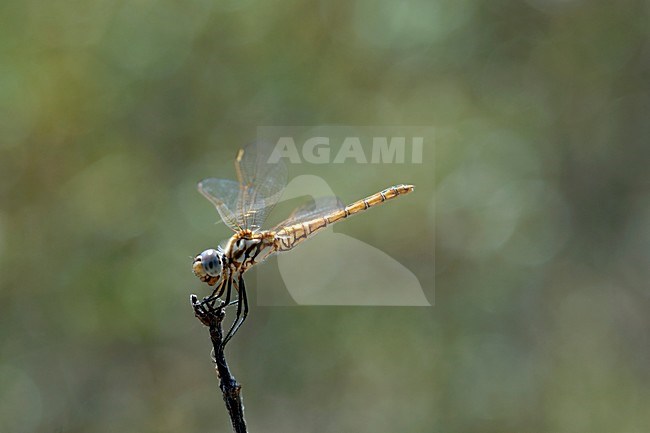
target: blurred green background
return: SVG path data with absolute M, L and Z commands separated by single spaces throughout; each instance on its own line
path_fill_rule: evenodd
M 210 176 L 231 176 L 235 150 L 255 137 L 257 125 L 432 125 L 436 131 L 435 168 L 392 165 L 345 186 L 353 170 L 332 164 L 324 169 L 345 202 L 397 182 L 411 182 L 420 187 L 412 196 L 340 226 L 340 231 L 380 247 L 417 272 L 434 268 L 429 244 L 436 233 L 436 305 L 430 308 L 256 307 L 229 349 L 230 364 L 242 385 L 251 432 L 650 432 L 650 292 L 649 59 L 648 2 L 594 0 L 327 2 L 224 0 L 51 1 L 7 0 L 0 3 L 0 432 L 190 432 L 231 431 L 209 358 L 209 338 L 189 309 L 188 295 L 203 290 L 190 271 L 191 256 L 228 235 L 224 226 L 214 226 L 216 211 L 194 190 L 197 179 Z M 407 214 L 404 234 L 383 230 Z

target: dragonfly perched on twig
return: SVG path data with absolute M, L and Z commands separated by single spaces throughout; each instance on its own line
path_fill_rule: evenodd
M 249 268 L 274 254 L 291 250 L 302 242 L 330 225 L 401 195 L 413 192 L 413 185 L 399 185 L 391 187 L 346 206 L 337 197 L 324 197 L 315 199 L 295 209 L 288 218 L 269 230 L 262 230 L 262 225 L 274 206 L 278 203 L 287 181 L 287 169 L 282 161 L 269 163 L 274 147 L 264 143 L 256 142 L 238 151 L 235 161 L 237 181 L 212 178 L 202 180 L 198 185 L 198 189 L 216 208 L 223 222 L 235 232 L 224 245 L 205 250 L 194 258 L 192 268 L 195 275 L 202 281 L 214 287 L 212 294 L 202 300 L 201 308 L 213 309 L 216 301 L 225 295 L 224 305 L 238 304 L 236 316 L 223 341 L 223 346 L 231 339 L 245 320 L 249 311 L 248 300 L 243 275 Z M 237 299 L 231 303 L 233 286 L 237 294 Z

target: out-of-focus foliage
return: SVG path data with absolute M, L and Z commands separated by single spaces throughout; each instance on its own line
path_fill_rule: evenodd
M 257 125 L 433 125 L 436 129 L 436 172 L 411 172 L 412 166 L 390 165 L 390 177 L 421 186 L 411 197 L 340 228 L 389 252 L 415 269 L 434 269 L 431 257 L 420 253 L 418 241 L 436 231 L 436 295 L 434 308 L 256 308 L 228 351 L 236 375 L 243 383 L 249 424 L 252 432 L 504 432 L 640 432 L 650 430 L 650 304 L 649 51 L 648 2 L 628 0 L 426 1 L 294 1 L 212 0 L 64 1 L 6 0 L 0 3 L 0 432 L 187 432 L 228 431 L 228 423 L 209 360 L 208 337 L 190 312 L 187 296 L 202 289 L 190 272 L 190 257 L 228 234 L 223 226 L 213 226 L 217 213 L 195 192 L 195 181 L 206 176 L 231 176 L 235 149 L 255 137 Z M 326 166 L 345 200 L 351 200 L 385 186 L 386 171 L 379 170 L 356 191 L 335 164 Z M 381 232 L 406 213 L 405 236 Z

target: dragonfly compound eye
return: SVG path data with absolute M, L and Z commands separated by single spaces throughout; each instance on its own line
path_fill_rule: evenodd
M 221 274 L 222 268 L 221 253 L 214 249 L 208 249 L 203 252 L 195 259 L 195 263 L 200 262 L 203 272 L 208 275 L 213 277 L 217 277 Z

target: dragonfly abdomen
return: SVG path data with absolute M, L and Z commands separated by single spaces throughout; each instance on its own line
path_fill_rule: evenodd
M 412 192 L 414 188 L 413 185 L 397 185 L 357 201 L 347 206 L 343 209 L 325 217 L 327 220 L 328 224 L 331 224 L 355 214 L 359 213 L 370 208 L 371 207 L 379 205 L 386 201 L 394 198 L 398 196 Z
M 386 189 L 349 205 L 342 209 L 336 210 L 329 214 L 324 216 L 300 223 L 288 226 L 276 232 L 276 250 L 280 252 L 290 250 L 303 241 L 309 238 L 317 232 L 331 225 L 348 217 L 364 211 L 370 208 L 381 204 L 396 197 L 412 192 L 414 189 L 413 185 L 398 185 Z

